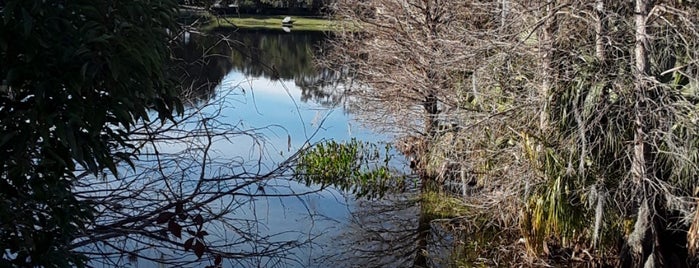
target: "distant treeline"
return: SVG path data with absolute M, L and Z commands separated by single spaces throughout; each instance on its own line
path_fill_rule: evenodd
M 286 15 L 297 15 L 318 16 L 327 14 L 326 8 L 336 0 L 179 0 L 181 4 L 197 6 L 203 7 L 214 11 L 220 13 L 237 14 L 235 13 L 246 14 Z

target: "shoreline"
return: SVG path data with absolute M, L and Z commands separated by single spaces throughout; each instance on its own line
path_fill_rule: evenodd
M 283 15 L 252 15 L 248 14 L 230 15 L 218 17 L 211 14 L 206 14 L 207 20 L 201 24 L 200 28 L 208 30 L 224 28 L 254 30 L 283 30 L 282 20 L 287 16 Z M 325 32 L 330 31 L 334 31 L 338 24 L 334 20 L 316 17 L 290 16 L 294 22 L 287 28 L 293 31 L 320 31 Z

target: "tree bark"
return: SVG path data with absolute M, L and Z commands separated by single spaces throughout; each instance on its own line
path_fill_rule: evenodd
M 541 87 L 539 91 L 539 97 L 541 98 L 542 104 L 540 112 L 540 120 L 539 125 L 541 133 L 545 133 L 548 129 L 550 123 L 549 110 L 551 90 L 553 86 L 555 78 L 555 71 L 553 65 L 553 58 L 554 28 L 556 25 L 556 17 L 554 8 L 555 1 L 550 1 L 545 8 L 545 16 L 546 20 L 541 31 L 540 51 L 542 59 L 542 63 L 543 79 Z
M 438 118 L 439 114 L 437 98 L 435 94 L 428 94 L 425 98 L 423 105 L 425 112 L 425 132 L 427 136 L 429 142 L 433 141 L 437 133 L 438 127 Z
M 605 39 L 607 30 L 606 28 L 605 1 L 603 0 L 595 0 L 595 11 L 597 18 L 595 28 L 596 32 L 595 41 L 596 45 L 595 54 L 600 63 L 604 63 L 606 59 Z
M 627 259 L 623 261 L 625 265 L 630 266 L 656 267 L 660 260 L 656 249 L 658 234 L 657 226 L 654 226 L 657 205 L 654 201 L 655 197 L 649 186 L 650 178 L 647 169 L 649 147 L 646 140 L 646 123 L 644 119 L 644 106 L 647 88 L 648 62 L 648 40 L 646 20 L 652 4 L 650 0 L 635 0 L 634 16 L 635 20 L 635 64 L 634 77 L 635 81 L 634 90 L 635 101 L 634 108 L 634 131 L 633 152 L 631 164 L 631 172 L 632 180 L 640 190 L 641 198 L 640 208 L 638 212 L 634 229 L 627 242 Z
M 427 77 L 431 84 L 430 84 L 423 104 L 426 114 L 425 130 L 431 142 L 437 134 L 439 112 L 437 95 L 439 91 L 445 89 L 439 88 L 442 84 L 442 78 L 443 74 L 437 72 L 436 63 L 430 59 Z M 438 43 L 439 35 L 437 28 L 441 14 L 438 10 L 440 6 L 439 0 L 434 3 L 430 1 L 426 1 L 425 4 L 424 14 L 426 23 L 429 30 L 428 42 L 432 51 L 436 52 L 439 50 Z
M 606 68 L 606 54 L 605 41 L 607 32 L 605 2 L 605 0 L 596 0 L 594 8 L 597 19 L 595 26 L 595 55 L 602 68 Z M 604 178 L 598 178 L 592 190 L 596 197 L 595 218 L 593 224 L 593 234 L 592 239 L 594 248 L 598 248 L 604 212 L 606 197 L 606 192 L 604 186 Z M 608 82 L 605 82 L 605 84 L 601 89 L 601 104 L 604 105 L 606 104 L 608 86 Z M 582 157 L 587 157 L 584 153 Z
M 634 123 L 635 127 L 634 138 L 634 146 L 631 170 L 631 174 L 634 180 L 638 185 L 642 184 L 647 175 L 646 170 L 646 153 L 645 134 L 643 116 L 642 112 L 644 99 L 644 91 L 646 91 L 646 78 L 648 71 L 648 60 L 647 49 L 648 39 L 646 31 L 646 18 L 649 11 L 649 0 L 636 0 L 635 12 L 635 25 L 636 35 L 635 54 L 635 92 L 636 100 L 634 110 Z

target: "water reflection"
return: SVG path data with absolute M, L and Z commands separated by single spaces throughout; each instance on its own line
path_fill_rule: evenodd
M 173 51 L 175 61 L 172 65 L 179 81 L 181 82 L 188 91 L 186 95 L 188 101 L 197 104 L 204 103 L 215 97 L 215 89 L 220 83 L 224 76 L 229 73 L 233 67 L 230 55 L 230 48 L 219 38 L 208 37 L 188 32 L 184 32 L 180 40 L 180 45 L 175 47 Z
M 308 142 L 315 142 L 323 139 L 348 140 L 354 137 L 375 142 L 389 138 L 354 126 L 347 113 L 336 107 L 342 100 L 341 76 L 335 70 L 315 68 L 313 55 L 321 49 L 322 42 L 327 36 L 321 33 L 294 32 L 290 34 L 279 32 L 218 32 L 205 35 L 191 34 L 182 41 L 183 49 L 176 51 L 183 66 L 179 69 L 186 85 L 190 85 L 194 93 L 190 95 L 193 110 L 199 109 L 207 116 L 217 115 L 210 121 L 219 121 L 223 124 L 240 126 L 241 130 L 254 130 L 259 140 L 243 136 L 216 140 L 210 153 L 212 159 L 236 158 L 239 164 L 234 168 L 267 172 Z M 287 241 L 296 248 L 285 248 L 287 257 L 273 259 L 282 267 L 325 267 L 323 260 L 346 251 L 332 244 L 340 234 L 354 235 L 346 224 L 351 215 L 354 199 L 345 199 L 345 194 L 333 189 L 322 189 L 317 186 L 307 187 L 285 178 L 276 178 L 255 185 L 242 194 L 256 197 L 238 201 L 247 205 L 237 207 L 233 214 L 227 215 L 226 223 L 233 227 L 246 222 L 257 229 L 256 237 L 270 237 L 274 242 Z M 265 247 L 261 245 L 241 245 L 237 250 L 259 252 L 255 246 Z M 250 259 L 245 263 L 264 263 L 271 258 L 261 256 L 260 259 Z M 211 170 L 229 170 L 231 166 L 220 167 L 212 166 Z M 340 266 L 347 266 L 348 260 L 344 261 Z M 219 232 L 227 237 L 228 232 Z
M 235 32 L 216 32 L 205 35 L 191 34 L 183 39 L 183 47 L 176 52 L 184 66 L 179 69 L 181 77 L 193 90 L 190 99 L 195 105 L 217 100 L 229 106 L 212 110 L 233 125 L 237 121 L 251 129 L 267 128 L 262 131 L 266 140 L 264 161 L 282 161 L 285 154 L 300 149 L 306 141 L 317 141 L 323 139 L 347 140 L 354 137 L 367 141 L 389 140 L 387 136 L 360 129 L 353 128 L 346 109 L 335 109 L 343 100 L 347 71 L 329 68 L 319 68 L 314 65 L 314 55 L 319 55 L 327 35 L 319 32 L 239 31 Z M 316 267 L 338 266 L 343 267 L 402 267 L 428 263 L 415 257 L 422 256 L 416 241 L 427 241 L 425 230 L 428 226 L 421 220 L 415 194 L 398 195 L 383 201 L 365 201 L 345 200 L 344 193 L 329 189 L 315 193 L 315 189 L 281 179 L 270 181 L 263 189 L 279 194 L 311 192 L 315 194 L 302 197 L 285 197 L 251 200 L 250 208 L 236 211 L 248 215 L 238 220 L 253 220 L 264 225 L 264 232 L 272 234 L 288 234 L 291 241 L 296 236 L 303 237 L 297 241 L 306 241 L 303 246 L 289 251 L 290 256 L 298 263 L 284 263 L 283 266 Z M 215 145 L 219 157 L 250 154 L 250 149 L 255 147 L 255 141 L 233 139 Z M 296 104 L 298 99 L 304 104 Z
M 341 104 L 344 88 L 342 84 L 346 79 L 346 72 L 327 68 L 319 68 L 314 63 L 314 56 L 322 50 L 323 42 L 328 37 L 327 33 L 296 31 L 288 33 L 282 31 L 264 30 L 247 31 L 243 30 L 232 31 L 220 30 L 206 34 L 186 33 L 182 39 L 183 45 L 174 51 L 178 60 L 177 71 L 184 84 L 193 90 L 188 98 L 195 103 L 211 99 L 225 75 L 231 72 L 240 73 L 247 77 L 262 78 L 273 81 L 294 81 L 295 86 L 301 89 L 301 101 L 311 101 L 329 107 Z

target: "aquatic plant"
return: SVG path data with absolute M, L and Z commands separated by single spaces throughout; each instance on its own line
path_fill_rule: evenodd
M 391 144 L 385 144 L 382 149 L 378 144 L 359 141 L 354 138 L 347 142 L 339 142 L 332 140 L 320 142 L 302 151 L 295 172 L 298 179 L 308 185 L 319 184 L 326 186 L 330 185 L 344 191 L 348 191 L 359 197 L 381 197 L 394 186 L 399 186 L 403 184 L 403 178 L 394 174 L 389 165 L 391 158 Z

